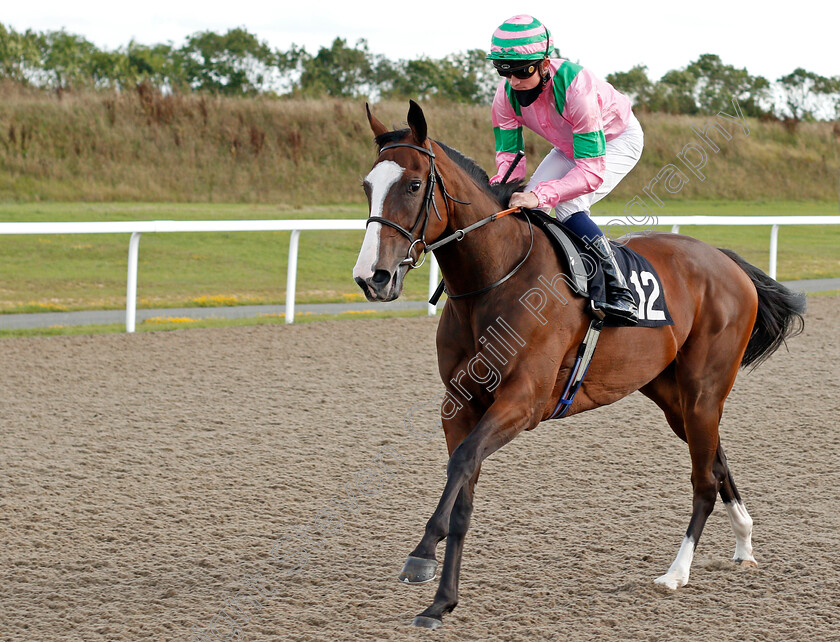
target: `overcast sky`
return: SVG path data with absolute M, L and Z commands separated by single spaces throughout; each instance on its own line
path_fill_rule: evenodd
M 132 38 L 144 45 L 170 41 L 180 46 L 188 35 L 203 30 L 222 32 L 241 25 L 274 48 L 285 50 L 293 43 L 304 46 L 311 54 L 340 36 L 353 45 L 361 37 L 368 41 L 370 50 L 393 60 L 423 56 L 436 58 L 473 48 L 488 49 L 490 36 L 499 23 L 516 13 L 532 13 L 552 30 L 561 55 L 578 61 L 600 75 L 626 70 L 637 64 L 647 65 L 654 80 L 666 71 L 684 66 L 704 52 L 719 54 L 724 62 L 774 80 L 800 66 L 826 76 L 840 75 L 840 57 L 837 44 L 840 10 L 834 2 L 801 1 L 788 4 L 776 1 L 687 3 L 602 0 L 598 2 L 546 2 L 537 7 L 508 1 L 486 0 L 469 4 L 480 10 L 469 9 L 466 2 L 427 0 L 414 3 L 341 0 L 260 2 L 253 0 L 216 2 L 145 0 L 114 4 L 113 0 L 37 0 L 32 4 L 3 0 L 0 22 L 21 31 L 29 28 L 39 31 L 63 29 L 82 35 L 101 48 L 111 49 L 126 45 Z

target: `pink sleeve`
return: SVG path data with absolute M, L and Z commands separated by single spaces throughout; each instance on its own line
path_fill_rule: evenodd
M 491 113 L 494 134 L 496 153 L 496 174 L 490 178 L 490 184 L 499 183 L 503 178 L 519 150 L 524 151 L 524 145 L 522 137 L 522 126 L 521 119 L 517 115 L 507 95 L 506 81 L 502 80 L 499 84 L 493 101 Z M 526 161 L 523 155 L 508 180 L 512 181 L 525 179 L 526 173 Z
M 601 102 L 594 77 L 587 69 L 582 69 L 567 89 L 563 115 L 572 125 L 575 167 L 560 179 L 542 182 L 533 190 L 540 202 L 540 207 L 555 207 L 558 203 L 571 200 L 579 196 L 596 191 L 603 184 L 605 169 L 605 140 L 602 121 Z
M 559 203 L 568 201 L 578 197 L 595 191 L 602 185 L 605 168 L 604 156 L 594 158 L 587 158 L 575 159 L 575 167 L 560 179 L 541 182 L 532 190 L 539 200 L 539 208 L 553 208 Z
M 501 182 L 515 157 L 515 153 L 505 152 L 496 152 L 496 159 L 497 173 L 489 179 L 489 184 L 495 184 Z M 524 154 L 508 178 L 508 182 L 512 182 L 525 179 L 527 173 L 526 168 L 526 160 Z

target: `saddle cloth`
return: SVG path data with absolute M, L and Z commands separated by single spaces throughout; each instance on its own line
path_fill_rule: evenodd
M 660 278 L 651 263 L 643 256 L 623 245 L 611 242 L 617 263 L 623 274 L 639 311 L 639 322 L 637 327 L 658 327 L 674 324 L 667 307 Z M 581 239 L 564 228 L 556 219 L 536 210 L 531 210 L 527 212 L 534 222 L 546 232 L 560 254 L 571 268 L 571 282 L 578 285 L 577 294 L 598 301 L 604 301 L 605 285 L 604 274 L 600 267 L 600 261 Z M 620 320 L 607 317 L 604 326 L 619 326 L 624 325 Z

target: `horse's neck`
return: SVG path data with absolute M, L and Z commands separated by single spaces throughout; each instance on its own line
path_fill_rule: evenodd
M 521 221 L 509 216 L 486 224 L 469 233 L 460 241 L 453 241 L 438 249 L 435 253 L 448 289 L 455 294 L 470 292 L 489 285 L 505 276 L 521 259 L 528 247 L 528 236 Z M 458 181 L 459 191 L 451 195 L 470 204 L 465 205 L 449 201 L 449 219 L 445 236 L 489 216 L 500 209 L 497 201 L 458 168 L 462 175 Z

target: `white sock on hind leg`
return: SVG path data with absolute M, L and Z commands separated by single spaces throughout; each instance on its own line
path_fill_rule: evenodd
M 751 541 L 752 527 L 753 522 L 742 502 L 738 501 L 724 504 L 732 526 L 736 539 L 736 546 L 733 561 L 748 562 L 755 563 Z

